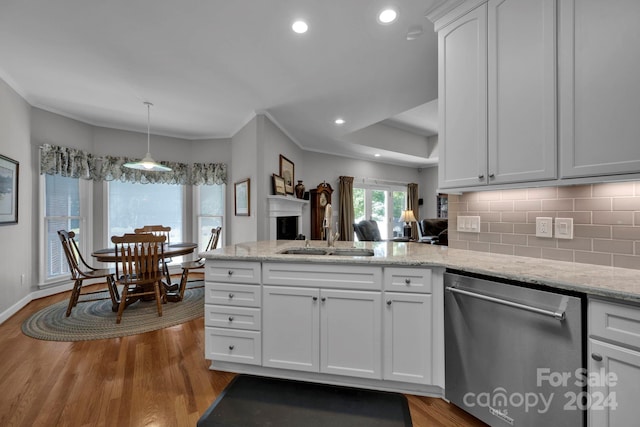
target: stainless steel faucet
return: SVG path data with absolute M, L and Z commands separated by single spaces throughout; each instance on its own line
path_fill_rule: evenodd
M 332 211 L 331 204 L 327 204 L 325 210 L 325 215 L 323 221 L 323 227 L 328 247 L 334 247 L 334 237 L 332 233 L 331 220 L 332 215 Z

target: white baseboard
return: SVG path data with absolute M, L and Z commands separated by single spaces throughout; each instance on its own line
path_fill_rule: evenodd
M 8 319 L 19 311 L 32 301 L 41 298 L 70 290 L 73 288 L 73 282 L 69 282 L 64 284 L 34 291 L 30 293 L 14 304 L 6 310 L 0 313 L 0 324 L 4 323 Z

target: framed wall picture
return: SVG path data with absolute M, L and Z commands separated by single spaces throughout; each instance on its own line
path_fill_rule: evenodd
M 282 155 L 280 155 L 280 176 L 284 179 L 285 183 L 285 194 L 294 194 L 294 182 L 295 178 L 294 171 L 294 163 Z
M 276 195 L 286 195 L 285 186 L 285 182 L 284 178 L 278 175 L 274 174 L 273 175 L 273 193 Z
M 250 180 L 248 177 L 247 179 L 234 183 L 235 215 L 238 216 L 250 216 Z
M 18 191 L 19 163 L 7 157 L 0 155 L 0 225 L 9 224 L 14 224 L 18 222 Z

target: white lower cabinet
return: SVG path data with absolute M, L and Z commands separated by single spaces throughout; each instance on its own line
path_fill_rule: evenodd
M 640 408 L 638 401 L 640 390 L 640 307 L 591 299 L 589 303 L 589 323 L 588 360 L 589 380 L 588 391 L 589 427 L 624 427 L 638 424 L 640 417 Z
M 263 366 L 342 375 L 365 378 L 381 379 L 381 315 L 380 310 L 381 292 L 369 291 L 332 290 L 313 288 L 274 286 L 263 286 Z
M 384 379 L 422 384 L 430 384 L 432 379 L 431 371 L 432 361 L 432 296 L 428 294 L 387 293 L 385 294 L 384 313 Z

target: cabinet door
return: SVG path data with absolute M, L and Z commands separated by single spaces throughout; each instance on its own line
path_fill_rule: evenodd
M 556 0 L 489 0 L 488 6 L 488 176 L 490 184 L 530 181 L 556 178 L 556 31 Z M 458 122 L 459 127 L 467 124 Z
M 322 290 L 320 293 L 321 300 L 320 323 L 321 372 L 358 377 L 381 379 L 381 304 L 381 292 L 333 290 Z
M 482 5 L 440 30 L 438 34 L 439 44 L 439 188 L 446 188 L 475 186 L 487 183 L 487 5 Z
M 312 288 L 303 288 L 268 286 L 263 286 L 263 366 L 315 372 L 319 371 L 319 290 Z
M 386 293 L 384 307 L 384 379 L 423 384 L 431 384 L 432 348 L 432 323 L 431 294 Z
M 640 393 L 640 352 L 591 339 L 589 339 L 589 373 L 599 380 L 603 380 L 603 376 L 615 375 L 615 383 L 602 381 L 597 385 L 589 387 L 590 402 L 589 417 L 589 427 L 623 427 L 637 425 L 640 418 L 640 408 L 638 404 L 638 397 Z
M 640 14 L 640 2 L 636 0 L 617 0 L 613 2 L 603 2 L 599 0 L 564 0 L 560 2 L 559 17 L 560 39 L 558 59 L 559 63 L 561 172 L 562 177 L 572 177 L 619 174 L 640 171 L 640 122 L 638 114 L 640 110 L 640 85 L 636 83 L 640 74 L 640 55 L 639 51 L 640 29 L 638 18 Z

